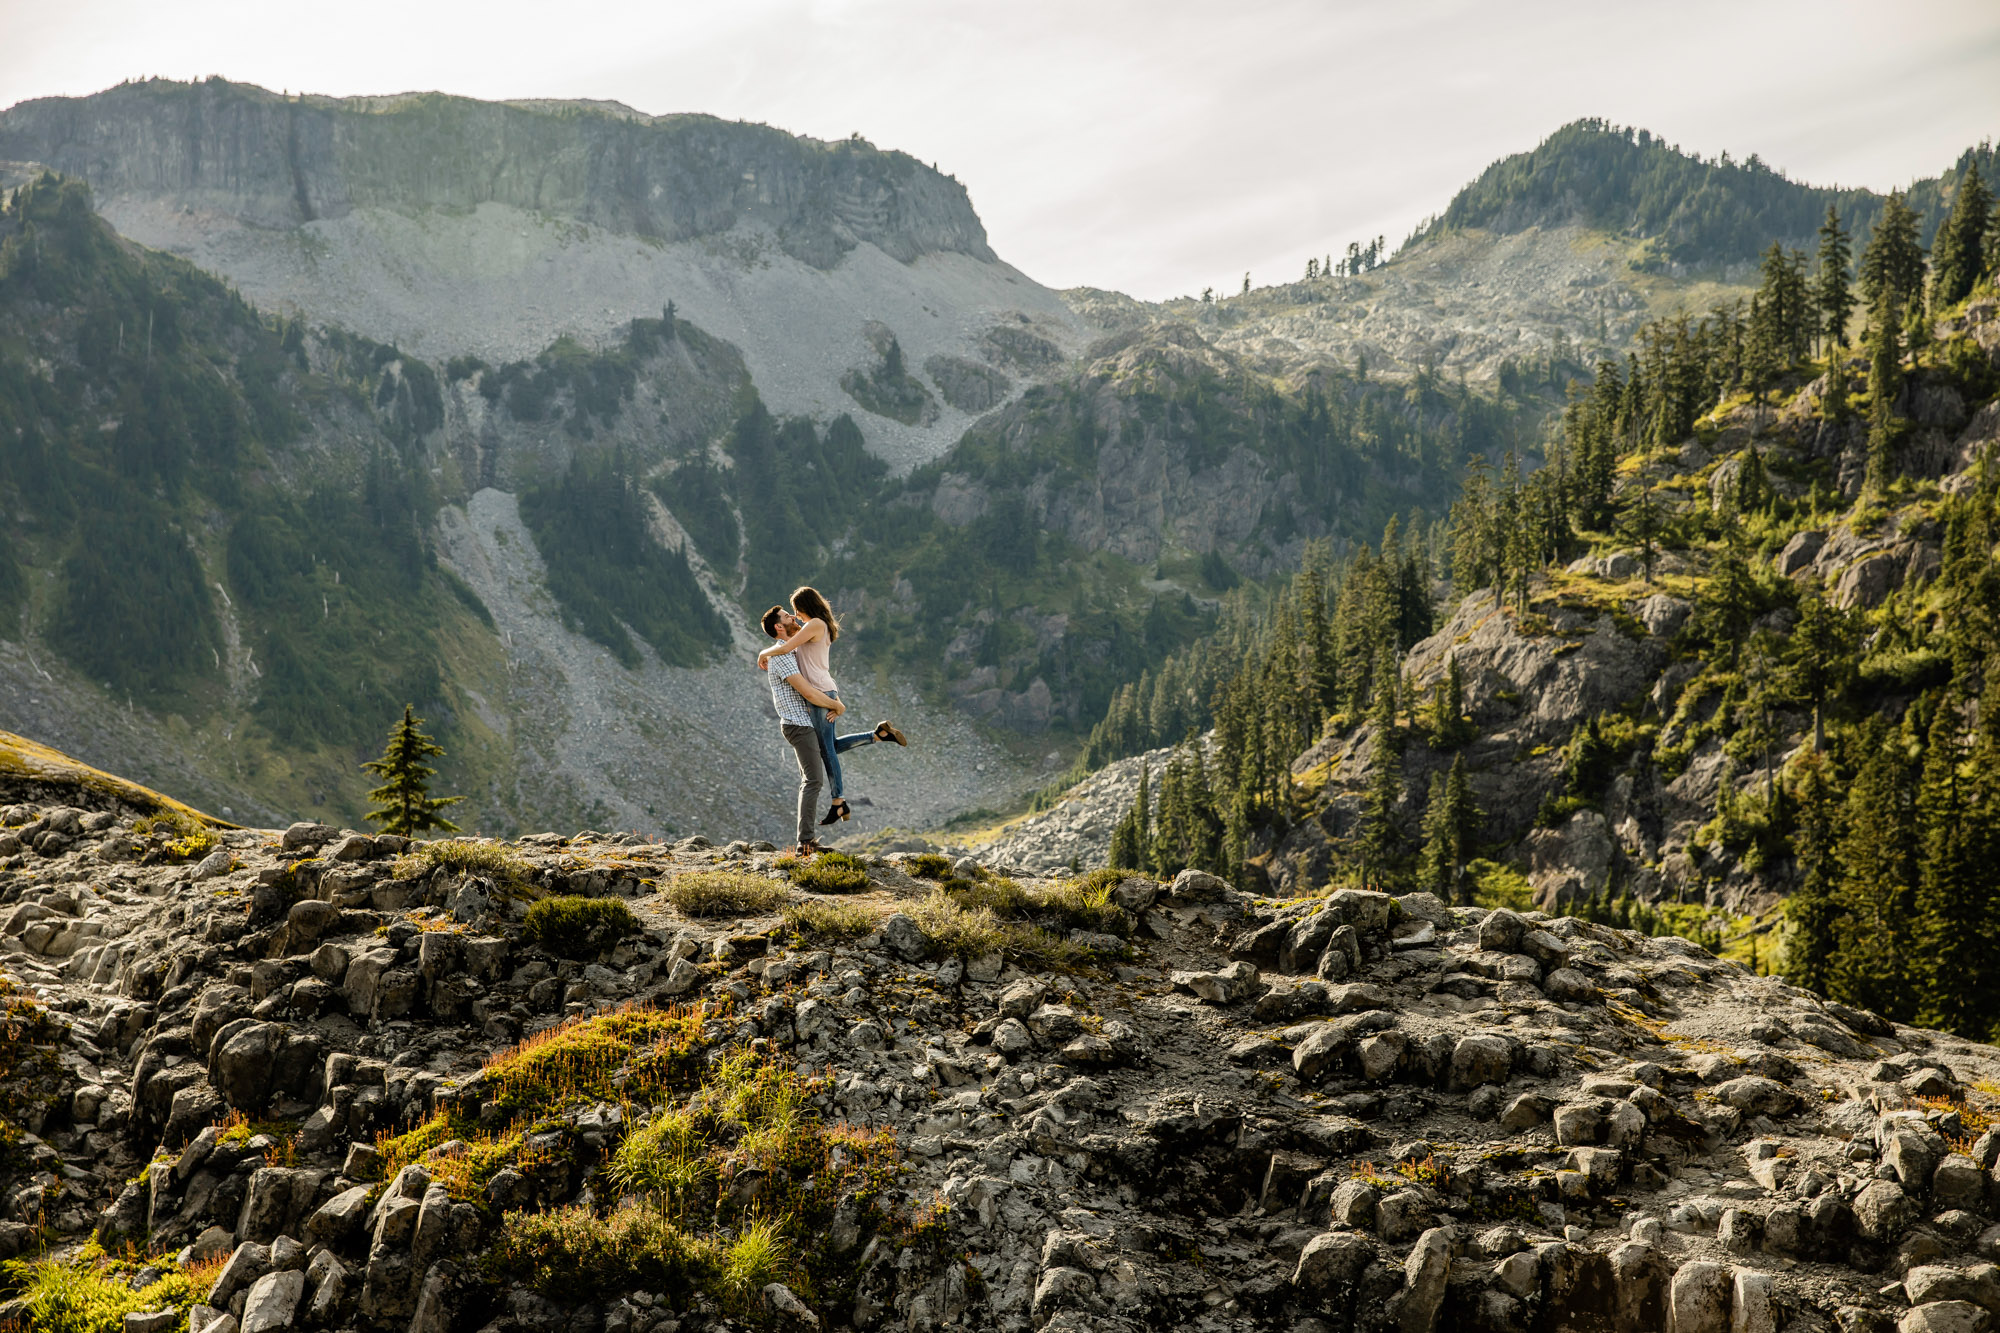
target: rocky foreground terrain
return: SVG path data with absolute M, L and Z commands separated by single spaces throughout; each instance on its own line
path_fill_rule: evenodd
M 12 781 L 0 819 L 0 942 L 8 981 L 0 1245 L 19 1258 L 0 1325 L 57 1327 L 51 1274 L 88 1270 L 123 1295 L 127 1333 L 269 1333 L 280 1328 L 685 1331 L 731 1327 L 1090 1329 L 1985 1329 L 2000 1308 L 2000 1132 L 1986 1132 L 2000 1088 L 2000 1051 L 1881 1020 L 1719 961 L 1681 939 L 1355 890 L 1285 901 L 1244 897 L 1197 871 L 1166 885 L 1102 875 L 1068 886 L 920 856 L 796 866 L 762 845 L 654 844 L 595 834 L 422 844 L 319 827 L 209 830 L 185 816 L 144 817 L 145 794 L 48 779 Z

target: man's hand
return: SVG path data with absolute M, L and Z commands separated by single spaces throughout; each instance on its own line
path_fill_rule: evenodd
M 825 711 L 829 720 L 836 719 L 843 715 L 846 710 L 846 706 L 836 698 L 831 700 Z

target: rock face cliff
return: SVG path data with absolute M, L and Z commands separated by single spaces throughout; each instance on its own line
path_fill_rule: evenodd
M 438 362 L 468 355 L 498 364 L 534 356 L 564 334 L 596 345 L 674 301 L 683 317 L 741 348 L 764 401 L 779 414 L 858 416 L 871 448 L 902 467 L 942 453 L 979 411 L 1019 390 L 1023 378 L 993 371 L 981 338 L 1026 327 L 1066 357 L 1091 332 L 1054 295 L 995 257 L 963 186 L 933 168 L 858 140 L 827 143 L 697 114 L 653 117 L 603 103 L 489 103 L 437 94 L 345 99 L 284 96 L 218 80 L 189 85 L 154 79 L 83 98 L 40 99 L 0 111 L 0 161 L 41 163 L 91 183 L 103 213 L 124 234 L 226 277 L 262 309 L 330 321 Z M 876 367 L 875 327 L 894 336 L 911 367 L 935 365 L 945 409 L 914 421 L 864 410 L 842 382 Z
M 906 857 L 801 868 L 754 844 L 549 835 L 423 846 L 305 824 L 281 831 L 135 825 L 133 806 L 47 777 L 9 780 L 0 819 L 0 940 L 11 992 L 0 1113 L 21 1136 L 0 1163 L 0 1247 L 42 1256 L 0 1317 L 48 1327 L 87 1292 L 152 1328 L 674 1333 L 740 1327 L 856 1329 L 1526 1330 L 1981 1329 L 2000 1303 L 1995 1050 L 1840 1006 L 1710 957 L 1698 947 L 1576 921 L 1356 891 L 1285 901 L 1242 896 L 1206 875 L 1013 884 L 972 863 Z M 100 1269 L 73 1251 L 87 1237 L 156 1255 L 144 1271 Z
M 695 115 L 653 117 L 605 103 L 493 103 L 437 94 L 345 99 L 277 96 L 261 88 L 215 80 L 190 85 L 152 79 L 84 98 L 52 98 L 21 103 L 0 116 L 0 157 L 41 163 L 87 180 L 105 200 L 160 199 L 264 228 L 291 228 L 372 208 L 461 211 L 493 203 L 661 242 L 692 241 L 753 223 L 771 231 L 784 253 L 828 269 L 858 244 L 869 243 L 903 263 L 944 251 L 989 261 L 995 258 L 963 186 L 906 156 L 855 140 L 821 144 L 766 127 Z

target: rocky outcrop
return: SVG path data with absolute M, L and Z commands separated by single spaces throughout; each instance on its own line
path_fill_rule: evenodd
M 844 1119 L 896 1146 L 895 1197 L 934 1215 L 934 1243 L 870 1247 L 861 1211 L 839 1212 L 820 1243 L 854 1258 L 821 1286 L 765 1284 L 758 1307 L 795 1328 L 1461 1330 L 1490 1333 L 1583 1328 L 1977 1327 L 2000 1302 L 1994 1252 L 2000 1132 L 1981 1134 L 2000 1050 L 1882 1021 L 1713 959 L 1693 945 L 1535 913 L 1490 912 L 1354 890 L 1291 900 L 1252 899 L 1201 873 L 1113 886 L 1129 937 L 1078 935 L 1067 971 L 1045 975 L 1022 957 L 962 955 L 939 930 L 935 894 L 899 856 L 868 863 L 866 891 L 846 896 L 873 933 L 815 940 L 768 914 L 684 916 L 671 886 L 698 871 L 782 878 L 769 850 L 539 835 L 481 853 L 517 879 L 505 894 L 478 869 L 413 872 L 400 841 L 317 828 L 223 833 L 229 868 L 208 880 L 87 798 L 0 810 L 6 827 L 78 831 L 0 860 L 0 947 L 56 1055 L 45 1082 L 5 1086 L 26 1156 L 4 1159 L 0 1238 L 36 1208 L 59 1251 L 86 1236 L 226 1259 L 187 1316 L 191 1329 L 719 1331 L 723 1293 L 601 1281 L 595 1270 L 553 1287 L 489 1259 L 513 1220 L 548 1213 L 586 1230 L 622 1207 L 603 1167 L 653 1108 L 554 1098 L 515 1147 L 450 1141 L 393 1137 L 442 1113 L 503 1126 L 522 1084 L 501 1081 L 493 1058 L 637 1003 L 683 1004 L 712 1060 L 759 1057 L 814 1073 L 807 1116 Z M 521 920 L 527 902 L 556 891 L 621 899 L 638 928 L 584 957 L 554 953 Z M 27 928 L 51 917 L 100 923 L 95 941 L 66 956 L 29 949 Z M 288 1141 L 224 1116 L 229 1099 L 298 1128 Z

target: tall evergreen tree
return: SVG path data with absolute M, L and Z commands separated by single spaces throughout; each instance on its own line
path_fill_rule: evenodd
M 437 772 L 424 761 L 446 751 L 420 730 L 423 720 L 415 717 L 413 707 L 407 704 L 402 718 L 392 730 L 381 757 L 363 764 L 362 768 L 382 779 L 381 785 L 367 792 L 367 798 L 373 805 L 364 818 L 381 826 L 381 832 L 413 838 L 428 831 L 457 832 L 459 827 L 439 813 L 464 797 L 430 797 L 429 781 Z
M 1825 710 L 1830 700 L 1837 696 L 1853 673 L 1854 625 L 1845 612 L 1826 598 L 1823 589 L 1815 584 L 1801 594 L 1798 605 L 1799 619 L 1788 642 L 1785 679 L 1792 691 L 1811 707 L 1813 718 L 1813 749 L 1816 754 L 1825 750 Z
M 1817 311 L 1822 353 L 1830 357 L 1845 343 L 1847 326 L 1855 301 L 1850 284 L 1849 266 L 1851 253 L 1847 234 L 1843 228 L 1836 205 L 1829 203 L 1826 219 L 1819 230 L 1818 270 L 1814 290 L 1814 303 Z
M 1838 941 L 1835 928 L 1840 909 L 1835 895 L 1841 876 L 1836 856 L 1840 809 L 1830 758 L 1817 750 L 1801 759 L 1797 794 L 1797 822 L 1796 849 L 1800 875 L 1797 886 L 1785 901 L 1786 930 L 1784 971 L 1792 983 L 1824 994 L 1830 991 Z
M 1384 882 L 1400 844 L 1394 816 L 1402 791 L 1401 747 L 1396 725 L 1396 665 L 1386 655 L 1378 672 L 1371 718 L 1374 730 L 1370 751 L 1369 770 L 1358 840 L 1364 887 L 1377 887 Z
M 1929 731 L 1916 811 L 1921 850 L 1915 906 L 1914 942 L 1923 973 L 1918 1023 L 1982 1038 L 1993 1022 L 1993 927 L 1990 920 L 1991 894 L 1989 868 L 1979 863 L 1978 826 L 1967 799 L 1959 710 L 1950 692 L 1937 708 Z
M 1423 843 L 1419 861 L 1418 888 L 1435 894 L 1447 902 L 1471 903 L 1471 886 L 1463 874 L 1476 833 L 1480 816 L 1472 798 L 1463 754 L 1456 756 L 1449 773 L 1433 773 L 1422 828 Z
M 1952 209 L 1940 228 L 1935 239 L 1932 308 L 1942 309 L 1965 299 L 1985 269 L 1985 236 L 1994 199 L 1980 176 L 1976 162 L 1970 162 L 1957 188 Z
M 1899 313 L 1911 300 L 1922 296 L 1924 280 L 1924 256 L 1919 240 L 1920 220 L 1899 191 L 1891 193 L 1860 260 L 1859 284 L 1863 300 L 1872 312 L 1885 295 Z
M 1837 896 L 1842 915 L 1836 927 L 1838 946 L 1831 966 L 1834 996 L 1907 1023 L 1915 1016 L 1913 939 L 1914 897 L 1918 859 L 1918 840 L 1910 757 L 1914 736 L 1908 721 L 1894 732 L 1878 714 L 1864 726 L 1858 738 L 1860 762 L 1846 799 L 1842 834 L 1836 855 L 1843 874 Z
M 1142 870 L 1147 868 L 1152 839 L 1147 767 L 1143 759 L 1140 764 L 1138 785 L 1133 805 L 1114 828 L 1107 862 L 1112 868 Z
M 1878 494 L 1888 485 L 1895 472 L 1895 444 L 1898 434 L 1894 406 L 1902 385 L 1901 303 L 1893 299 L 1891 289 L 1884 285 L 1873 307 L 1869 337 L 1869 364 L 1870 426 L 1867 443 L 1867 487 Z

